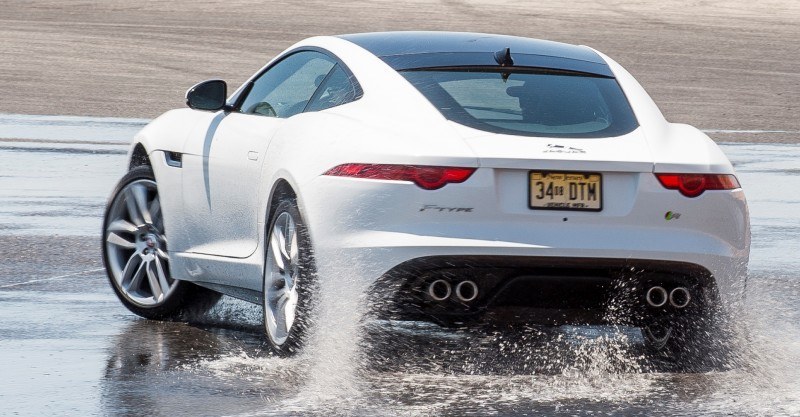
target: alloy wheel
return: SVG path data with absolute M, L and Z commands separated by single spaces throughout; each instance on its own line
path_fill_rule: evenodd
M 148 179 L 138 179 L 128 184 L 115 196 L 107 216 L 104 240 L 108 257 L 108 265 L 112 277 L 122 294 L 134 304 L 144 307 L 156 307 L 162 305 L 174 291 L 179 281 L 170 278 L 168 266 L 169 259 L 163 225 L 163 218 L 156 183 Z
M 295 321 L 298 303 L 298 280 L 300 275 L 298 237 L 298 225 L 289 212 L 280 213 L 273 224 L 269 240 L 265 270 L 264 293 L 265 326 L 269 337 L 274 345 L 281 346 L 288 340 Z

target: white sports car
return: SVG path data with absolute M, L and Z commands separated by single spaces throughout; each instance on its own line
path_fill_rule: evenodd
M 446 325 L 519 322 L 549 325 L 614 323 L 640 327 L 651 348 L 672 354 L 701 349 L 720 312 L 730 313 L 744 294 L 750 239 L 747 203 L 731 164 L 712 140 L 692 126 L 668 123 L 640 84 L 616 62 L 592 48 L 518 37 L 469 33 L 399 32 L 316 37 L 297 43 L 272 60 L 229 97 L 224 80 L 204 81 L 187 91 L 187 109 L 169 110 L 136 135 L 129 156 L 129 169 L 110 197 L 103 228 L 103 255 L 110 282 L 123 304 L 136 314 L 153 319 L 176 317 L 189 307 L 216 301 L 221 293 L 263 305 L 266 336 L 277 352 L 290 353 L 301 345 L 313 315 L 314 298 L 325 279 L 334 279 L 334 264 L 359 260 L 359 275 L 382 297 L 381 311 L 396 318 L 427 319 Z

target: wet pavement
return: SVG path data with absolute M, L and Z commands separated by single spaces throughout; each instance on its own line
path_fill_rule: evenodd
M 422 323 L 361 321 L 356 296 L 345 285 L 332 296 L 320 330 L 305 353 L 290 359 L 271 356 L 260 332 L 260 308 L 226 297 L 210 312 L 184 323 L 143 321 L 123 308 L 107 285 L 99 254 L 100 219 L 107 195 L 123 172 L 126 147 L 115 128 L 135 130 L 141 121 L 121 119 L 90 127 L 85 119 L 74 127 L 92 131 L 82 140 L 65 130 L 12 133 L 0 142 L 0 415 L 409 415 L 800 415 L 800 228 L 800 145 L 723 144 L 747 193 L 753 225 L 752 256 L 745 313 L 738 322 L 731 369 L 696 373 L 677 371 L 642 354 L 639 336 L 629 328 L 573 327 L 528 332 L 448 331 Z M 19 118 L 0 116 L 0 126 L 20 122 Z

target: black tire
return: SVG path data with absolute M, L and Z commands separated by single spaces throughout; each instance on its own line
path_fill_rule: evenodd
M 120 273 L 119 263 L 124 257 L 109 242 L 110 232 L 109 227 L 114 220 L 112 214 L 120 210 L 119 205 L 125 201 L 124 190 L 133 183 L 155 185 L 155 176 L 150 166 L 140 166 L 131 170 L 120 180 L 112 193 L 105 210 L 102 233 L 102 253 L 103 261 L 111 287 L 123 305 L 133 313 L 148 319 L 161 320 L 188 319 L 209 310 L 221 297 L 220 293 L 198 286 L 190 282 L 173 279 L 169 276 L 168 259 L 161 259 L 161 269 L 171 285 L 161 301 L 150 303 L 141 302 L 142 297 L 136 297 L 121 286 L 121 279 L 115 275 Z M 154 220 L 152 225 L 134 225 L 138 228 L 149 227 L 154 233 L 163 238 L 163 220 L 159 223 Z M 119 232 L 139 246 L 136 235 L 142 236 L 140 232 Z M 147 192 L 150 198 L 157 199 L 158 191 L 156 187 Z M 164 240 L 162 251 L 167 254 L 166 242 Z M 159 214 L 151 217 L 160 216 L 160 205 L 158 209 Z M 155 292 L 151 286 L 151 292 Z M 137 255 L 134 253 L 131 258 Z
M 719 315 L 708 312 L 666 318 L 660 323 L 655 323 L 651 326 L 642 328 L 642 334 L 647 348 L 650 354 L 655 357 L 673 364 L 681 371 L 696 372 L 702 372 L 718 369 L 724 369 L 728 367 L 730 357 L 729 335 Z
M 265 335 L 274 352 L 282 356 L 294 355 L 302 349 L 313 324 L 313 312 L 317 290 L 316 281 L 316 270 L 312 246 L 307 228 L 300 213 L 295 198 L 285 196 L 280 198 L 270 216 L 269 226 L 266 230 L 266 243 L 264 269 L 264 276 L 262 282 L 262 303 Z M 296 308 L 293 321 L 286 332 L 285 340 L 281 340 L 283 335 L 274 335 L 269 324 L 271 319 L 277 315 L 267 302 L 279 303 L 270 295 L 277 291 L 274 287 L 280 285 L 279 280 L 283 279 L 286 287 L 285 273 L 271 272 L 276 267 L 271 259 L 272 235 L 280 218 L 284 220 L 286 215 L 290 216 L 294 223 L 296 232 L 298 257 L 296 268 L 292 269 L 291 265 L 286 268 L 296 271 L 294 282 L 296 286 Z

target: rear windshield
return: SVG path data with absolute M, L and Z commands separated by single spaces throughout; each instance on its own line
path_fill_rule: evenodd
M 615 79 L 581 74 L 542 72 L 516 72 L 449 70 L 407 70 L 400 73 L 433 103 L 446 118 L 457 123 L 489 132 L 529 136 L 587 138 L 619 136 L 633 131 L 639 125 L 624 94 Z

